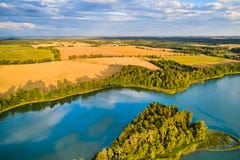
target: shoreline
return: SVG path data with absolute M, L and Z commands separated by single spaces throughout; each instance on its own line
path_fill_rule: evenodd
M 222 134 L 229 136 L 230 139 L 233 140 L 227 144 L 216 146 L 205 147 L 201 148 L 196 148 L 200 145 L 199 143 L 195 143 L 189 146 L 187 146 L 180 151 L 176 154 L 178 159 L 182 158 L 181 157 L 189 155 L 190 153 L 197 152 L 202 152 L 200 151 L 209 152 L 224 152 L 238 150 L 240 149 L 240 139 L 228 133 L 222 131 L 210 129 L 207 130 L 210 132 L 214 132 Z M 233 141 L 234 141 L 237 143 L 233 146 L 231 146 L 232 141 Z M 219 149 L 222 147 L 226 147 L 226 148 Z M 230 147 L 227 147 L 228 145 Z M 209 133 L 212 134 L 214 133 Z
M 223 152 L 232 151 L 240 149 L 240 139 L 239 139 L 228 133 L 217 130 L 209 129 L 208 128 L 209 134 L 213 134 L 211 136 L 215 137 L 214 133 L 209 133 L 212 132 L 213 132 L 226 135 L 228 136 L 236 142 L 235 146 L 225 147 L 227 148 L 221 149 L 216 149 L 220 147 L 224 147 L 230 145 L 231 145 L 232 142 L 229 142 L 229 144 L 220 145 L 216 146 L 213 145 L 208 147 L 205 146 L 201 148 L 201 144 L 207 143 L 205 142 L 196 142 L 192 144 L 185 146 L 181 148 L 177 148 L 176 150 L 169 154 L 171 158 L 175 160 L 179 160 L 184 156 L 186 156 L 190 154 L 190 153 L 197 152 L 205 151 L 208 152 Z M 163 158 L 159 158 L 159 160 L 166 160 Z
M 203 149 L 205 148 L 198 150 L 200 151 L 215 152 L 222 152 L 231 151 L 235 150 L 240 149 L 240 139 L 234 136 L 233 135 L 226 132 L 221 131 L 212 129 L 208 129 L 209 132 L 213 132 L 223 134 L 229 136 L 230 140 L 231 138 L 231 142 L 229 142 L 229 144 L 222 145 L 213 147 L 214 148 L 209 148 Z
M 82 95 L 100 91 L 105 89 L 124 88 L 129 88 L 144 89 L 150 91 L 162 92 L 163 93 L 172 95 L 178 93 L 182 92 L 189 88 L 192 85 L 197 84 L 204 83 L 209 80 L 212 80 L 222 78 L 226 76 L 232 75 L 236 75 L 240 74 L 240 72 L 235 72 L 233 73 L 226 73 L 222 75 L 216 76 L 211 77 L 194 81 L 190 82 L 186 87 L 177 89 L 167 89 L 155 87 L 149 87 L 141 85 L 122 85 L 111 87 L 102 87 L 86 91 L 75 93 L 68 95 L 51 99 L 41 100 L 36 100 L 28 102 L 22 103 L 6 108 L 2 109 L 0 112 L 0 114 L 11 110 L 17 108 L 21 107 L 25 105 L 40 103 L 46 102 L 50 102 L 59 100 L 73 96 L 80 95 L 78 96 Z

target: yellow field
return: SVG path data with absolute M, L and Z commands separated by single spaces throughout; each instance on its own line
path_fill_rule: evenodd
M 61 53 L 61 59 L 64 60 L 68 60 L 70 55 L 95 55 L 114 56 L 127 56 L 125 57 L 132 56 L 142 56 L 151 55 L 164 56 L 175 55 L 176 53 L 170 51 L 172 50 L 168 49 L 163 49 L 165 48 L 160 49 L 154 48 L 144 47 L 138 48 L 134 46 L 124 46 L 108 45 L 104 45 L 96 47 L 92 47 L 90 44 L 82 43 L 70 44 L 72 43 L 66 43 L 61 45 L 65 47 L 58 47 Z
M 154 69 L 158 69 L 158 67 L 141 58 L 135 57 L 112 57 L 110 58 L 92 58 L 77 60 L 78 61 L 91 64 L 95 64 L 110 65 L 135 65 L 144 67 L 154 70 Z
M 183 64 L 190 65 L 207 65 L 212 64 L 233 62 L 233 60 L 208 56 L 175 56 L 179 54 L 170 51 L 172 50 L 162 48 L 162 49 L 144 47 L 126 46 L 108 45 L 104 45 L 96 47 L 93 47 L 89 44 L 85 43 L 57 42 L 53 42 L 46 44 L 39 44 L 32 47 L 36 48 L 42 46 L 54 46 L 58 48 L 61 53 L 61 57 L 63 61 L 44 63 L 37 64 L 19 65 L 0 65 L 0 92 L 4 92 L 8 89 L 13 86 L 19 87 L 25 85 L 29 80 L 33 81 L 37 81 L 42 80 L 47 85 L 52 84 L 56 85 L 57 81 L 65 79 L 75 82 L 76 78 L 86 77 L 91 78 L 96 78 L 99 76 L 104 76 L 109 75 L 119 70 L 119 67 L 109 67 L 115 65 L 136 65 L 145 67 L 151 69 L 157 69 L 157 67 L 147 61 L 143 58 L 137 57 L 138 56 L 154 55 L 161 56 L 166 60 L 173 60 Z M 125 56 L 123 57 L 95 58 L 88 58 L 72 60 L 68 60 L 70 55 L 90 55 L 99 54 L 108 56 Z
M 162 57 L 166 60 L 172 60 L 182 64 L 191 65 L 203 66 L 208 65 L 214 64 L 225 63 L 236 62 L 236 61 L 228 59 L 216 57 L 201 55 L 197 56 L 168 56 Z
M 236 48 L 240 47 L 240 44 L 222 44 L 218 46 L 224 47 L 235 48 Z
M 99 58 L 70 61 L 64 61 L 45 63 L 36 64 L 20 65 L 0 65 L 0 92 L 6 92 L 10 87 L 15 86 L 17 87 L 22 86 L 27 83 L 28 80 L 35 81 L 42 80 L 47 85 L 52 84 L 56 84 L 58 80 L 68 79 L 67 80 L 75 82 L 76 78 L 88 76 L 86 77 L 91 78 L 95 78 L 98 76 L 107 75 L 111 74 L 117 70 L 113 67 L 108 66 L 117 64 L 122 65 L 128 65 L 128 64 L 144 66 L 150 69 L 154 69 L 157 67 L 150 63 L 140 58 L 134 57 L 125 57 L 117 58 Z

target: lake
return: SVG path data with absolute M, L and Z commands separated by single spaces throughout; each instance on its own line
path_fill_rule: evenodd
M 115 89 L 105 90 L 87 95 L 70 97 L 59 101 L 29 105 L 15 109 L 0 115 L 0 159 L 9 160 L 14 160 L 18 159 L 25 160 L 50 160 L 54 159 L 63 160 L 72 160 L 74 157 L 87 159 L 91 159 L 93 155 L 104 147 L 109 146 L 114 139 L 119 136 L 124 127 L 148 105 L 151 101 L 159 102 L 163 104 L 174 104 L 178 105 L 180 110 L 186 109 L 193 112 L 193 121 L 200 120 L 204 120 L 209 128 L 219 130 L 230 133 L 240 139 L 240 75 L 234 75 L 215 80 L 210 80 L 205 83 L 193 85 L 183 92 L 174 95 L 170 95 L 157 92 L 143 90 L 129 89 Z M 224 152 L 195 152 L 182 158 L 184 160 L 217 160 L 240 159 L 240 150 Z

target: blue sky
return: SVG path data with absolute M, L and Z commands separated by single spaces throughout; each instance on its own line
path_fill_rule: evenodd
M 0 36 L 240 36 L 240 0 L 0 0 Z

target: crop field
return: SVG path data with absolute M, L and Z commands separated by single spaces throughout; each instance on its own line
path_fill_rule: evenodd
M 64 60 L 68 60 L 70 55 L 71 56 L 74 55 L 78 56 L 85 55 L 89 56 L 90 55 L 99 55 L 117 57 L 122 57 L 141 56 L 150 56 L 148 55 L 164 56 L 174 55 L 177 53 L 171 52 L 171 50 L 170 49 L 158 48 L 142 47 L 128 46 L 108 45 L 103 45 L 95 47 L 91 46 L 90 44 L 84 43 L 80 43 L 72 44 L 68 43 L 68 45 L 63 45 L 63 47 L 58 47 L 61 53 L 61 59 Z
M 51 61 L 52 59 L 52 54 L 49 50 L 45 49 L 35 49 L 29 46 L 15 45 L 0 45 L 0 61 L 5 62 L 9 64 L 24 63 L 28 63 L 28 61 L 40 62 L 47 61 Z
M 240 47 L 240 44 L 222 44 L 218 46 L 223 47 L 227 47 L 232 48 L 236 48 Z
M 40 47 L 53 47 L 59 49 L 61 53 L 61 61 L 44 63 L 32 64 L 6 65 L 0 65 L 0 93 L 7 91 L 12 86 L 18 87 L 26 84 L 30 79 L 32 82 L 42 80 L 47 86 L 50 84 L 56 85 L 58 80 L 62 81 L 66 79 L 69 81 L 75 82 L 77 78 L 85 78 L 87 77 L 91 79 L 101 77 L 107 76 L 120 69 L 115 65 L 136 65 L 145 67 L 151 69 L 157 69 L 157 67 L 146 60 L 146 56 L 157 56 L 167 60 L 172 60 L 182 64 L 200 66 L 205 66 L 214 64 L 236 62 L 235 60 L 203 55 L 194 55 L 192 56 L 174 52 L 170 49 L 164 48 L 156 48 L 128 45 L 122 43 L 114 44 L 108 43 L 97 45 L 82 42 L 66 41 L 56 41 L 53 40 L 49 41 L 39 41 L 28 42 L 28 45 L 20 44 L 14 41 L 14 44 L 0 44 L 0 60 L 10 62 L 6 64 L 12 64 L 11 62 L 19 62 L 31 59 L 42 62 L 45 59 L 50 59 L 51 62 L 53 58 L 53 53 L 48 48 L 44 49 L 36 49 Z M 90 58 L 86 57 L 73 60 L 68 60 L 71 55 L 81 56 L 88 55 L 102 55 L 102 58 Z M 7 41 L 4 43 L 11 43 Z
M 52 84 L 56 85 L 58 80 L 62 81 L 62 80 L 66 79 L 70 81 L 74 81 L 75 83 L 76 78 L 87 76 L 89 78 L 96 78 L 96 77 L 101 75 L 103 71 L 108 69 L 108 65 L 92 64 L 82 62 L 82 63 L 74 61 L 62 61 L 58 62 L 42 63 L 36 64 L 32 64 L 24 65 L 26 64 L 18 65 L 4 65 L 0 67 L 0 76 L 1 74 L 0 83 L 0 92 L 4 92 L 12 86 L 16 86 L 17 87 L 22 86 L 28 82 L 29 80 L 34 81 L 32 82 L 42 80 L 47 85 Z
M 95 64 L 108 65 L 135 65 L 145 67 L 152 70 L 158 69 L 158 67 L 147 61 L 141 58 L 137 57 L 109 57 L 107 58 L 89 58 L 77 60 L 78 61 L 91 64 Z
M 0 93 L 7 91 L 10 87 L 14 86 L 17 88 L 26 84 L 30 79 L 32 82 L 41 80 L 47 85 L 52 84 L 56 85 L 58 80 L 62 81 L 66 79 L 75 83 L 77 78 L 82 78 L 87 77 L 91 79 L 104 76 L 107 76 L 119 70 L 120 67 L 112 66 L 117 64 L 122 65 L 127 65 L 131 64 L 134 65 L 138 65 L 146 67 L 150 69 L 158 68 L 150 63 L 140 58 L 134 57 L 120 57 L 118 58 L 114 57 L 112 58 L 95 58 L 79 60 L 65 61 L 52 62 L 44 63 L 32 64 L 10 65 L 0 65 Z
M 201 55 L 195 55 L 193 56 L 168 56 L 162 57 L 166 60 L 172 60 L 182 64 L 191 65 L 202 66 L 215 64 L 224 63 L 237 62 L 234 60 L 228 59 L 216 57 Z

